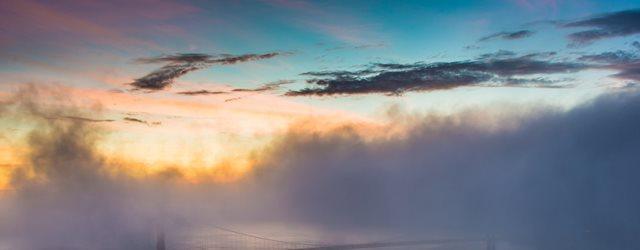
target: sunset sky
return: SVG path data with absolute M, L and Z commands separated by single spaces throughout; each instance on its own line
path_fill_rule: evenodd
M 640 2 L 592 0 L 386 1 L 291 1 L 287 0 L 225 1 L 124 0 L 106 1 L 75 1 L 0 0 L 0 183 L 1 197 L 19 192 L 25 179 L 47 182 L 56 177 L 38 165 L 53 162 L 64 165 L 69 157 L 54 161 L 46 157 L 69 151 L 72 158 L 87 152 L 111 172 L 140 179 L 177 170 L 187 183 L 237 184 L 280 165 L 304 164 L 305 168 L 273 177 L 296 180 L 287 188 L 296 188 L 303 172 L 326 177 L 348 173 L 385 176 L 373 182 L 387 183 L 392 197 L 400 197 L 391 186 L 406 175 L 386 167 L 454 165 L 456 169 L 467 160 L 449 162 L 454 150 L 472 162 L 493 162 L 497 165 L 537 164 L 537 154 L 551 162 L 565 149 L 582 156 L 595 151 L 596 160 L 626 166 L 631 163 L 617 162 L 603 149 L 612 130 L 628 131 L 628 144 L 613 142 L 631 160 L 637 160 L 638 146 L 637 91 L 640 86 Z M 625 125 L 609 123 L 585 140 L 575 139 L 599 123 L 600 108 L 630 119 Z M 492 154 L 506 148 L 519 148 L 523 157 L 498 159 Z M 349 228 L 369 219 L 356 220 L 347 227 L 332 224 L 326 228 Z M 320 224 L 324 215 L 298 221 Z M 318 176 L 320 185 L 309 192 L 319 192 L 328 180 Z M 67 138 L 77 132 L 86 145 Z M 332 173 L 311 169 L 319 163 Z M 413 150 L 432 150 L 427 157 Z M 87 146 L 91 149 L 79 153 L 71 150 Z M 380 167 L 365 168 L 370 160 Z M 552 129 L 566 132 L 556 138 Z M 484 154 L 477 153 L 472 145 L 482 148 Z M 331 172 L 336 165 L 348 169 Z M 326 221 L 343 221 L 328 215 Z

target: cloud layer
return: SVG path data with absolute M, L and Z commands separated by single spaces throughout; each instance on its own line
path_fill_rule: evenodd
M 263 150 L 255 153 L 255 171 L 241 181 L 225 185 L 201 183 L 193 184 L 181 182 L 182 174 L 177 168 L 135 177 L 130 175 L 118 164 L 105 161 L 95 149 L 101 133 L 96 124 L 69 119 L 51 121 L 42 116 L 59 113 L 21 97 L 20 107 L 2 104 L 3 119 L 10 117 L 7 112 L 21 111 L 12 115 L 27 116 L 39 125 L 28 135 L 26 164 L 13 173 L 12 182 L 16 190 L 9 196 L 2 196 L 0 218 L 8 218 L 8 223 L 0 223 L 0 236 L 16 248 L 71 247 L 84 249 L 97 247 L 135 249 L 152 247 L 154 234 L 158 227 L 175 228 L 252 222 L 257 224 L 273 222 L 289 225 L 308 225 L 324 232 L 367 232 L 372 230 L 430 237 L 477 238 L 492 234 L 510 242 L 533 249 L 638 249 L 637 241 L 640 201 L 636 194 L 639 187 L 640 170 L 636 168 L 640 146 L 639 126 L 640 96 L 636 93 L 620 93 L 607 95 L 567 112 L 544 108 L 519 110 L 509 107 L 509 112 L 490 112 L 485 109 L 476 109 L 449 116 L 405 116 L 396 113 L 393 124 L 411 127 L 401 135 L 366 138 L 355 125 L 323 132 L 294 127 Z
M 633 249 L 640 246 L 634 237 L 640 231 L 639 220 L 640 200 L 636 194 L 639 187 L 640 170 L 635 167 L 640 155 L 640 134 L 636 132 L 640 122 L 636 114 L 640 109 L 640 96 L 636 94 L 611 94 L 566 113 L 547 109 L 528 110 L 526 116 L 504 118 L 479 110 L 448 117 L 423 117 L 403 139 L 385 139 L 370 141 L 347 129 L 323 135 L 304 132 L 293 132 L 279 141 L 267 165 L 260 174 L 274 186 L 261 189 L 283 202 L 292 219 L 323 226 L 328 231 L 349 228 L 370 228 L 399 229 L 424 235 L 437 232 L 480 236 L 491 234 L 527 249 Z M 495 120 L 494 128 L 482 125 Z

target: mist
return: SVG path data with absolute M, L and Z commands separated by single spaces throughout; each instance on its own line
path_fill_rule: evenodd
M 369 138 L 350 125 L 326 132 L 292 128 L 255 154 L 256 164 L 252 172 L 239 181 L 225 184 L 212 182 L 190 183 L 184 181 L 178 168 L 134 176 L 127 173 L 134 167 L 106 161 L 96 150 L 96 145 L 107 132 L 99 124 L 70 120 L 50 119 L 54 114 L 83 115 L 77 108 L 43 106 L 26 90 L 2 106 L 2 119 L 15 120 L 34 126 L 26 135 L 24 162 L 11 175 L 12 193 L 0 197 L 2 204 L 0 231 L 0 239 L 16 249 L 61 248 L 94 249 L 152 249 L 157 230 L 224 224 L 273 223 L 308 226 L 327 233 L 344 231 L 355 232 L 382 231 L 429 238 L 440 237 L 476 238 L 494 235 L 502 240 L 541 249 L 637 249 L 640 245 L 635 239 L 640 231 L 640 205 L 637 162 L 640 156 L 640 96 L 636 93 L 609 93 L 568 111 L 542 107 L 520 109 L 509 115 L 489 112 L 481 107 L 449 116 L 418 115 L 410 119 L 395 118 L 392 122 L 409 127 L 403 135 Z
M 541 249 L 636 249 L 640 245 L 635 239 L 640 230 L 640 200 L 638 196 L 640 171 L 637 167 L 640 154 L 640 97 L 637 93 L 610 93 L 566 112 L 551 108 L 526 108 L 506 117 L 479 109 L 448 117 L 426 116 L 419 119 L 405 137 L 369 141 L 347 128 L 323 135 L 297 131 L 291 132 L 276 142 L 269 159 L 258 171 L 271 187 L 270 191 L 294 219 L 333 230 L 373 228 L 401 231 L 425 236 L 439 234 L 475 237 L 494 235 L 508 241 Z M 495 118 L 496 122 L 485 122 Z

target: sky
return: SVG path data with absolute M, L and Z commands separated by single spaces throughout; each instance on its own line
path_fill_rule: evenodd
M 637 131 L 640 96 L 640 1 L 555 0 L 431 1 L 319 1 L 261 0 L 249 1 L 182 1 L 166 0 L 64 1 L 6 0 L 0 3 L 0 200 L 4 199 L 0 216 L 15 226 L 0 226 L 0 247 L 32 249 L 51 243 L 93 248 L 109 238 L 116 248 L 130 247 L 159 223 L 183 229 L 185 224 L 260 225 L 299 225 L 319 240 L 345 243 L 372 240 L 363 235 L 416 234 L 456 236 L 501 235 L 515 245 L 552 249 L 581 246 L 590 249 L 638 249 L 631 236 L 640 231 L 634 209 L 640 208 L 635 181 L 640 144 Z M 55 242 L 60 237 L 58 227 L 78 234 L 74 242 Z M 153 210 L 159 203 L 170 204 L 159 212 Z M 131 239 L 110 231 L 130 232 Z M 109 224 L 98 228 L 91 221 Z M 23 240 L 28 233 L 36 240 Z M 175 193 L 169 198 L 159 193 Z

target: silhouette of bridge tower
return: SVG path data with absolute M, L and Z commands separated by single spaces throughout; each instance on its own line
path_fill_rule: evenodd
M 494 236 L 489 236 L 486 241 L 486 249 L 489 250 L 496 250 L 496 240 Z

